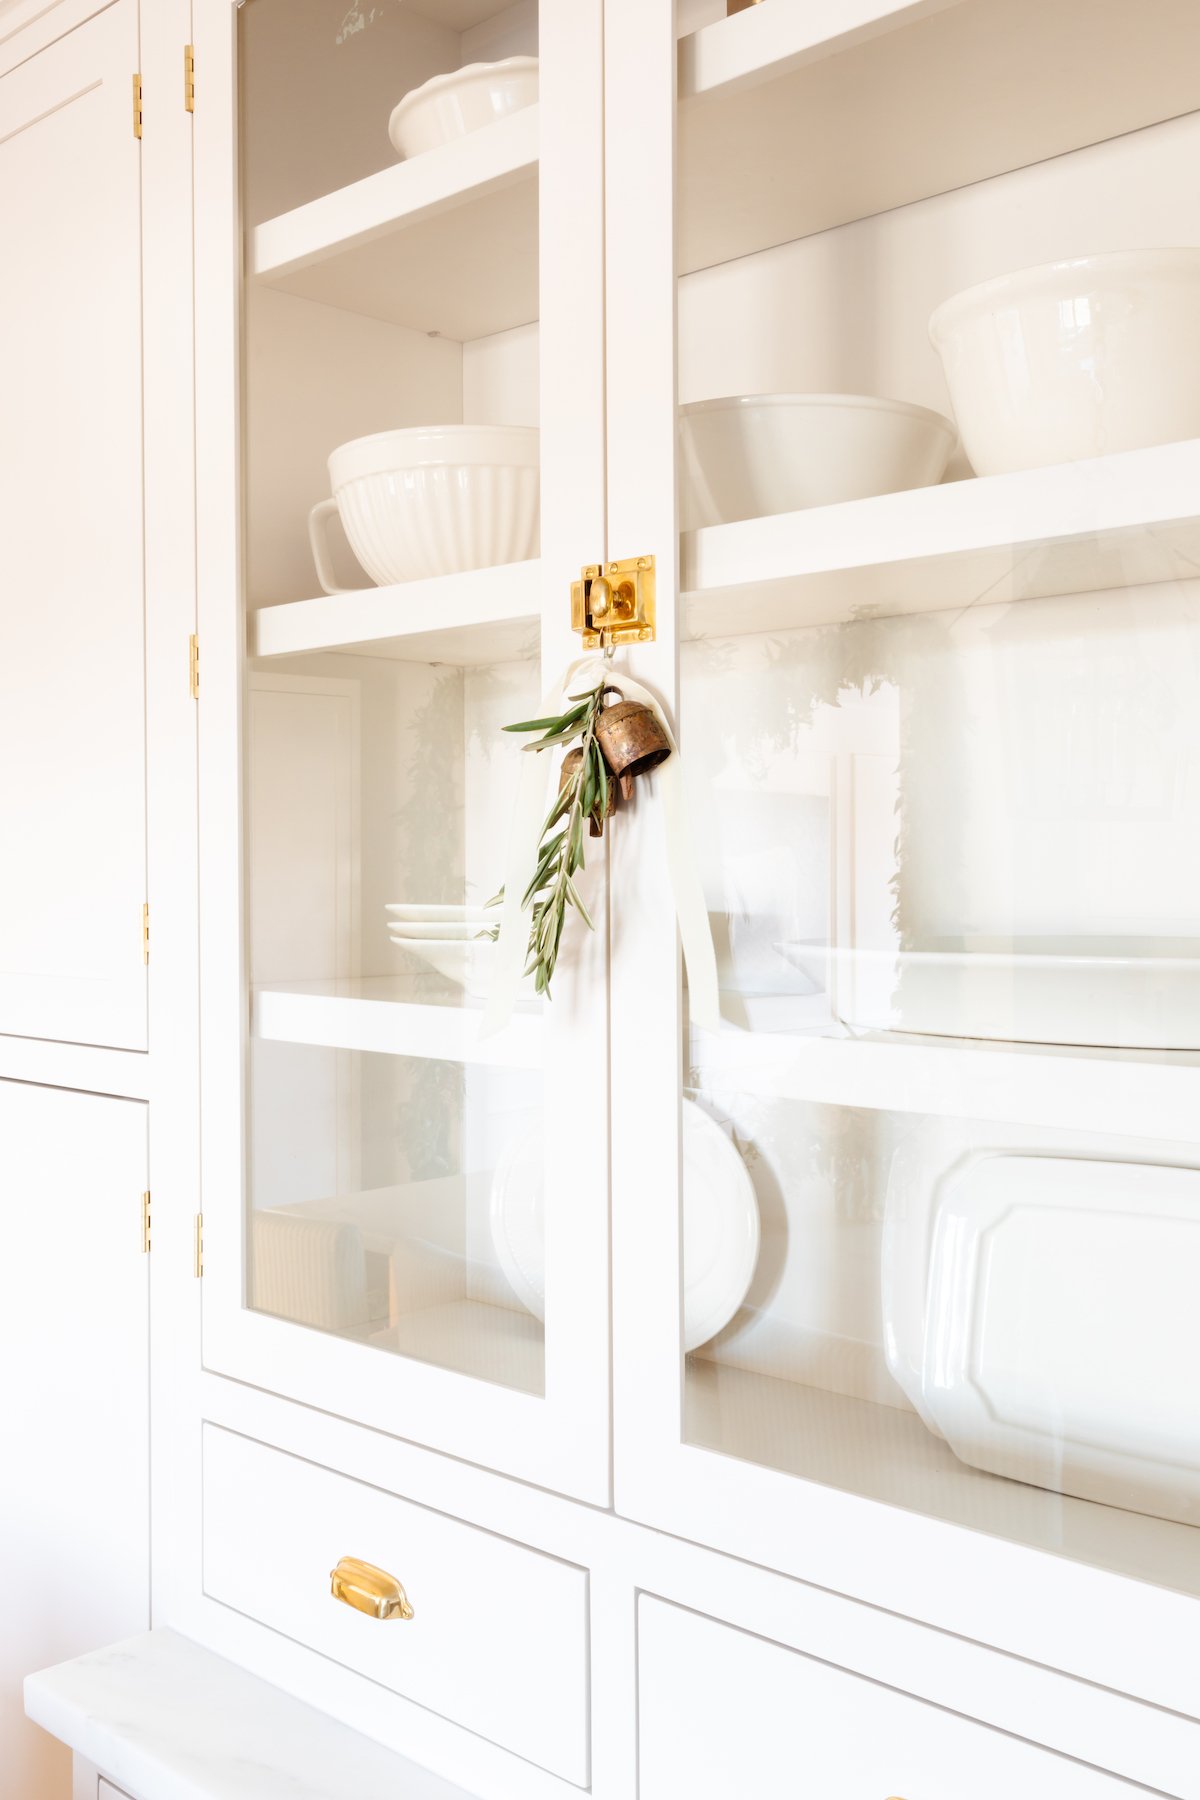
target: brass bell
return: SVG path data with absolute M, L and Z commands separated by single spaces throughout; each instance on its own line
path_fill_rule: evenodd
M 567 753 L 561 766 L 559 789 L 560 793 L 567 784 L 577 773 L 582 763 L 583 757 L 583 748 L 575 748 Z M 599 820 L 593 812 L 589 820 L 590 837 L 597 838 L 603 837 L 603 821 Z M 615 784 L 609 783 L 605 818 L 611 817 L 615 809 L 616 797 Z
M 620 783 L 622 798 L 629 800 L 635 778 L 654 769 L 671 755 L 671 748 L 659 719 L 653 710 L 641 702 L 622 700 L 600 712 L 596 727 L 596 737 L 609 768 Z

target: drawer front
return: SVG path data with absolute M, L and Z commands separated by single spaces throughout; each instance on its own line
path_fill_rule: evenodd
M 579 1786 L 588 1781 L 588 1578 L 585 1570 L 218 1427 L 204 1427 L 204 1593 Z M 330 1571 L 346 1556 L 381 1568 L 402 1581 L 414 1613 L 412 1620 L 370 1618 L 331 1597 Z
M 754 1795 L 756 1800 L 790 1800 L 798 1794 L 818 1794 L 825 1800 L 1010 1800 L 1133 1800 L 1147 1790 L 834 1666 L 659 1600 L 643 1596 L 639 1606 L 640 1800 L 728 1800 L 732 1794 Z

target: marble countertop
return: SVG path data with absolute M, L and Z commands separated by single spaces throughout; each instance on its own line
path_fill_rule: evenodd
M 28 1677 L 24 1686 L 26 1714 L 139 1800 L 347 1800 L 471 1800 L 464 1792 L 171 1630 L 154 1630 Z

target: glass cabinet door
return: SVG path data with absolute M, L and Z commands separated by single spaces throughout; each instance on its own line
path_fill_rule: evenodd
M 1181 406 L 1174 330 L 1200 279 L 1200 245 L 1193 162 L 1200 136 L 1199 20 L 1152 6 L 1132 69 L 1115 9 L 966 0 L 949 7 L 810 8 L 784 0 L 734 7 L 608 0 L 610 554 L 660 558 L 660 638 L 633 660 L 676 713 L 694 864 L 714 941 L 721 1020 L 698 1019 L 678 957 L 660 814 L 650 804 L 616 850 L 613 1033 L 645 1060 L 635 1108 L 615 1106 L 617 1502 L 621 1511 L 902 1611 L 1027 1650 L 1022 1621 L 1056 1610 L 1054 1662 L 1183 1705 L 1177 1671 L 1162 1646 L 1200 1597 L 1200 1444 L 1195 1397 L 1200 1226 L 1200 524 L 1200 380 Z M 1146 1627 L 1137 1645 L 1096 1631 L 1118 1594 Z M 1089 98 L 1069 119 L 1059 103 L 1066 86 Z M 637 243 L 638 296 L 621 277 Z M 613 92 L 640 45 L 639 75 Z
M 495 942 L 524 740 L 503 727 L 538 716 L 570 658 L 569 581 L 601 548 L 604 497 L 601 293 L 578 294 L 578 271 L 600 267 L 602 224 L 600 8 L 524 0 L 260 1 L 238 11 L 214 0 L 198 9 L 196 60 L 212 84 L 196 120 L 201 619 L 199 657 L 206 976 L 204 1347 L 207 1367 L 394 1433 L 596 1501 L 608 1498 L 606 1169 L 602 1106 L 569 1132 L 574 1068 L 605 1066 L 602 863 L 592 858 L 600 932 L 561 966 L 550 1006 L 521 979 L 503 1016 L 484 1018 L 501 949 Z

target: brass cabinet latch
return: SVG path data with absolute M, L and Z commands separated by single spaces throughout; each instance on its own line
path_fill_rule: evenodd
M 571 585 L 572 629 L 581 634 L 585 649 L 600 649 L 655 641 L 655 557 L 647 556 L 583 567 L 580 580 Z

